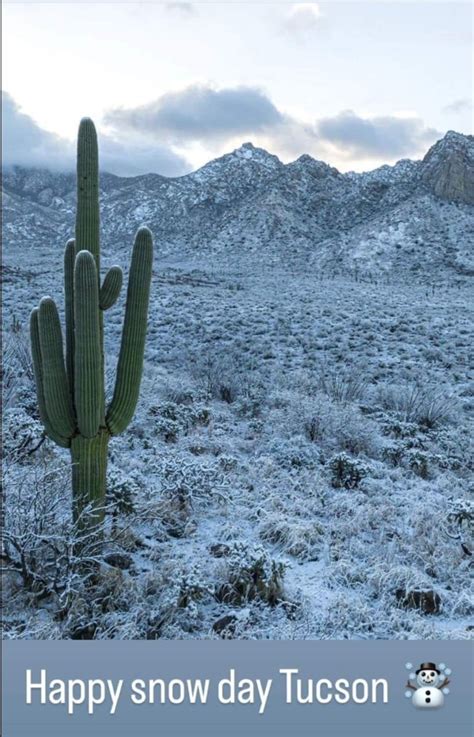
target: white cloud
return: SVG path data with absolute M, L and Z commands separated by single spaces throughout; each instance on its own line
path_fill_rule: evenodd
M 76 153 L 74 143 L 40 127 L 33 118 L 23 112 L 8 92 L 2 92 L 2 110 L 3 124 L 2 149 L 3 167 L 9 167 L 15 165 L 65 171 L 74 170 Z M 121 175 L 130 175 L 154 172 L 169 176 L 177 176 L 189 171 L 192 167 L 182 156 L 165 146 L 155 144 L 151 145 L 144 141 L 128 138 L 100 135 L 100 158 L 102 170 Z
M 166 2 L 164 6 L 166 10 L 172 12 L 177 13 L 182 16 L 193 16 L 196 12 L 196 8 L 192 3 L 188 2 Z
M 216 89 L 206 85 L 192 85 L 182 90 L 169 92 L 142 106 L 127 109 L 121 108 L 107 111 L 104 117 L 105 122 L 117 131 L 122 131 L 140 133 L 150 138 L 175 144 L 199 141 L 216 141 L 225 140 L 236 135 L 247 135 L 274 126 L 283 120 L 283 116 L 263 91 L 253 87 L 240 87 Z
M 364 117 L 350 110 L 311 122 L 306 122 L 293 117 L 280 110 L 263 91 L 252 87 L 239 87 L 217 90 L 207 86 L 192 86 L 180 91 L 168 93 L 145 105 L 135 108 L 112 110 L 106 114 L 105 121 L 121 135 L 128 133 L 187 147 L 199 144 L 211 152 L 233 145 L 237 137 L 252 138 L 275 153 L 289 157 L 307 153 L 322 157 L 337 156 L 338 161 L 355 159 L 392 160 L 403 157 L 422 154 L 441 134 L 428 126 L 415 114 Z
M 316 127 L 317 134 L 320 139 L 336 147 L 341 155 L 349 157 L 377 158 L 384 157 L 391 159 L 420 154 L 441 135 L 437 130 L 427 127 L 419 117 L 405 117 L 389 115 L 363 118 L 350 109 L 342 112 L 335 116 L 324 118 L 318 121 Z
M 285 22 L 285 27 L 289 30 L 295 32 L 304 32 L 315 29 L 319 26 L 322 15 L 320 7 L 317 3 L 297 3 L 292 5 L 286 15 Z
M 470 98 L 459 98 L 450 103 L 446 105 L 442 108 L 442 112 L 447 113 L 453 113 L 458 114 L 473 111 L 473 100 Z
M 155 172 L 167 176 L 177 176 L 193 170 L 188 158 L 198 165 L 238 146 L 244 140 L 249 140 L 288 161 L 306 153 L 342 168 L 360 168 L 361 164 L 393 162 L 400 158 L 421 156 L 442 134 L 415 115 L 362 116 L 350 110 L 309 122 L 292 117 L 277 107 L 263 91 L 249 87 L 238 87 L 219 90 L 204 86 L 192 86 L 180 91 L 165 94 L 148 104 L 133 108 L 109 111 L 104 120 L 112 129 L 100 135 L 101 170 L 123 175 Z M 65 170 L 74 168 L 75 152 L 73 143 L 42 128 L 29 116 L 21 111 L 15 102 L 7 93 L 3 93 L 4 166 L 15 164 Z

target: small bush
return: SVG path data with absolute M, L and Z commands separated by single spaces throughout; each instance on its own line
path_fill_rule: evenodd
M 419 432 L 419 427 L 416 423 L 403 421 L 402 420 L 384 415 L 381 422 L 384 434 L 399 439 L 415 438 Z
M 276 461 L 281 468 L 291 471 L 296 469 L 313 468 L 320 462 L 320 455 L 314 445 L 310 445 L 302 436 L 288 440 L 276 440 L 269 446 L 269 450 Z
M 456 400 L 452 396 L 444 394 L 433 387 L 422 387 L 415 385 L 402 387 L 397 385 L 379 389 L 378 396 L 378 401 L 384 409 L 394 412 L 404 423 L 415 423 L 427 429 L 431 429 L 453 420 L 457 404 Z
M 125 476 L 123 472 L 115 469 L 109 469 L 107 476 L 107 495 L 108 511 L 112 514 L 113 526 L 115 531 L 117 520 L 120 515 L 132 515 L 136 510 L 136 499 L 140 492 L 141 488 L 140 484 L 135 479 Z
M 155 431 L 166 443 L 175 443 L 180 435 L 187 435 L 191 429 L 197 426 L 208 426 L 210 419 L 210 413 L 209 409 L 201 405 L 197 406 L 184 404 L 179 404 L 172 402 L 165 402 L 160 404 L 154 405 L 149 409 L 149 414 L 155 418 Z
M 295 423 L 302 424 L 306 436 L 309 441 L 316 443 L 326 450 L 343 451 L 356 455 L 361 453 L 375 458 L 379 454 L 381 447 L 379 432 L 376 424 L 363 415 L 360 410 L 352 405 L 343 405 L 331 401 L 322 395 L 318 395 L 314 400 L 296 408 L 295 415 Z
M 235 544 L 226 560 L 226 581 L 222 584 L 217 586 L 215 595 L 217 600 L 228 604 L 239 605 L 258 599 L 273 607 L 283 599 L 283 587 L 284 567 L 283 563 L 274 561 L 263 548 L 255 548 L 250 550 L 242 544 Z
M 29 345 L 29 338 L 28 331 L 23 329 L 19 322 L 14 317 L 11 327 L 4 340 L 2 378 L 2 395 L 3 407 L 6 408 L 13 406 L 18 400 L 18 393 L 25 387 L 32 388 L 34 384 L 34 378 L 32 362 Z
M 425 480 L 427 480 L 430 476 L 430 471 L 429 456 L 427 453 L 420 450 L 411 450 L 408 455 L 408 464 L 410 468 L 416 475 Z
M 238 359 L 234 359 L 231 355 L 208 355 L 199 359 L 193 366 L 193 373 L 204 389 L 208 397 L 222 401 L 228 404 L 233 404 L 244 392 L 244 381 L 241 374 L 241 369 Z
M 218 461 L 205 461 L 191 460 L 187 457 L 180 457 L 172 460 L 168 459 L 163 462 L 159 469 L 161 485 L 161 494 L 157 501 L 153 501 L 147 509 L 148 516 L 152 516 L 155 521 L 159 521 L 168 535 L 177 538 L 187 537 L 195 531 L 196 523 L 194 516 L 195 505 L 208 505 L 213 499 L 226 504 L 227 498 L 228 480 Z
M 368 382 L 366 377 L 362 374 L 355 371 L 326 372 L 320 372 L 317 384 L 318 390 L 322 392 L 334 400 L 339 402 L 346 403 L 357 402 L 363 400 L 367 394 Z
M 277 546 L 284 552 L 301 560 L 315 561 L 319 558 L 324 535 L 324 530 L 321 524 L 313 520 L 294 519 L 290 520 L 283 519 L 280 515 L 271 515 L 260 527 L 260 537 L 263 541 Z
M 367 466 L 359 460 L 351 457 L 344 453 L 340 453 L 332 457 L 329 462 L 329 466 L 331 477 L 331 485 L 335 488 L 341 488 L 352 489 L 357 488 L 362 480 L 367 474 Z
M 3 418 L 3 453 L 5 457 L 12 461 L 22 463 L 26 463 L 31 459 L 32 455 L 41 443 L 44 436 L 42 424 L 38 420 L 33 418 L 21 407 L 15 407 L 5 411 Z
M 471 533 L 469 534 L 474 534 L 474 501 L 467 499 L 459 499 L 452 503 L 448 516 L 448 522 L 459 529 Z

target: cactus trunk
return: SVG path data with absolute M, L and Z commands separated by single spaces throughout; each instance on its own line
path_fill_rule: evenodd
M 89 438 L 78 435 L 71 440 L 72 477 L 73 495 L 73 514 L 74 520 L 79 530 L 89 530 L 100 529 L 104 518 L 106 498 L 106 480 L 108 445 L 110 436 L 108 432 L 102 430 L 95 437 Z

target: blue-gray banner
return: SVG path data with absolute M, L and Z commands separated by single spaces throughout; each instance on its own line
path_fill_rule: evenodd
M 151 641 L 99 642 L 21 641 L 3 643 L 3 737 L 52 737 L 157 736 L 254 737 L 305 736 L 422 737 L 473 737 L 473 651 L 471 642 L 429 641 L 300 641 L 296 642 L 264 641 Z
M 48 642 L 20 641 L 4 643 L 3 728 L 4 737 L 62 737 L 147 736 L 182 737 L 191 735 L 263 737 L 361 735 L 365 737 L 428 735 L 432 737 L 473 737 L 473 643 L 444 641 L 362 642 L 345 641 L 303 642 L 200 641 L 106 642 Z

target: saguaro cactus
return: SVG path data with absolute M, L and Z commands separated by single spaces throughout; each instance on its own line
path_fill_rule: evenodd
M 56 303 L 49 297 L 44 297 L 31 315 L 31 344 L 39 410 L 47 435 L 62 447 L 71 449 L 74 518 L 83 529 L 100 528 L 104 516 L 108 443 L 111 436 L 122 433 L 133 416 L 138 398 L 142 372 L 153 255 L 152 235 L 147 227 L 141 227 L 136 234 L 129 275 L 125 314 L 114 394 L 109 407 L 105 408 L 103 312 L 116 302 L 122 286 L 122 270 L 114 265 L 100 284 L 99 190 L 97 135 L 93 122 L 87 117 L 80 122 L 77 155 L 77 207 L 75 239 L 67 242 L 64 259 L 65 322 L 66 354 L 64 358 L 62 331 Z

